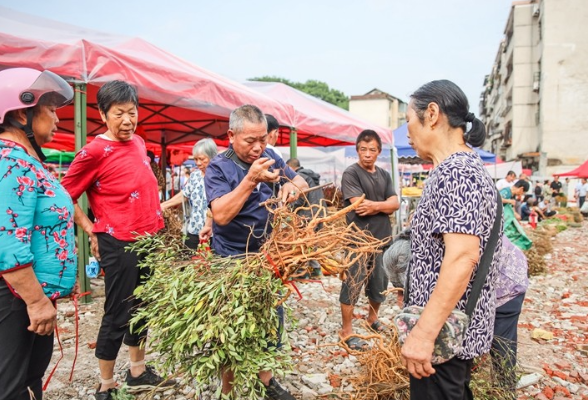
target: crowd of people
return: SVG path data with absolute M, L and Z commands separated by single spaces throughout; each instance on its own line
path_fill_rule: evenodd
M 568 199 L 573 198 L 576 205 L 583 213 L 588 213 L 588 210 L 582 210 L 588 188 L 588 184 L 586 178 L 580 178 L 577 184 L 572 189 L 570 185 L 570 179 L 566 177 L 562 183 L 558 175 L 554 175 L 553 180 L 541 180 L 536 182 L 533 187 L 531 180 L 524 173 L 520 174 L 518 178 L 514 171 L 509 171 L 504 179 L 500 179 L 496 182 L 496 186 L 503 197 L 503 203 L 512 205 L 513 215 L 516 221 L 528 221 L 536 219 L 539 222 L 545 219 L 550 218 L 557 214 L 556 208 L 570 206 L 571 201 Z
M 301 194 L 319 183 L 315 173 L 302 167 L 297 159 L 285 161 L 273 148 L 280 127 L 277 120 L 253 105 L 243 105 L 230 113 L 228 130 L 229 148 L 221 154 L 212 138 L 198 141 L 192 150 L 197 169 L 182 172 L 176 188 L 167 189 L 153 154 L 147 154 L 143 140 L 137 134 L 139 97 L 134 86 L 122 81 L 108 81 L 98 90 L 97 105 L 106 130 L 78 152 L 61 184 L 44 165 L 40 145 L 50 142 L 59 122 L 55 111 L 73 100 L 73 90 L 63 79 L 50 72 L 16 67 L 0 73 L 0 191 L 11 194 L 0 198 L 0 386 L 0 400 L 42 398 L 41 381 L 51 358 L 56 321 L 55 300 L 76 293 L 77 261 L 73 223 L 88 234 L 91 251 L 104 272 L 105 292 L 104 314 L 97 335 L 96 356 L 100 373 L 95 400 L 113 400 L 118 388 L 113 371 L 122 344 L 128 345 L 130 362 L 125 381 L 131 392 L 175 386 L 175 380 L 161 377 L 152 366 L 145 363 L 145 341 L 148 333 L 141 323 L 131 329 L 128 323 L 138 303 L 132 292 L 150 276 L 137 265 L 144 256 L 127 248 L 141 235 L 158 233 L 164 226 L 162 211 L 183 204 L 187 217 L 186 246 L 195 249 L 202 242 L 210 242 L 213 253 L 223 258 L 258 252 L 272 230 L 271 213 L 260 204 L 275 196 L 285 205 L 308 205 L 310 198 Z M 531 190 L 526 177 L 510 173 L 495 185 L 472 146 L 479 146 L 485 141 L 485 125 L 470 112 L 467 98 L 460 88 L 448 80 L 429 82 L 412 93 L 407 112 L 408 138 L 419 157 L 434 164 L 410 224 L 406 261 L 404 306 L 423 309 L 402 345 L 403 362 L 410 375 L 410 399 L 473 399 L 469 385 L 474 358 L 491 351 L 497 365 L 509 365 L 498 378 L 513 394 L 516 383 L 516 326 L 527 286 L 525 250 L 533 245 L 518 222 L 535 212 L 547 217 L 552 213 L 544 192 L 521 205 L 515 200 Z M 341 186 L 345 206 L 365 195 L 363 202 L 346 216 L 348 224 L 355 224 L 386 244 L 367 261 L 351 266 L 339 294 L 342 324 L 339 335 L 351 350 L 365 351 L 369 344 L 354 335 L 353 312 L 363 288 L 369 303 L 367 322 L 375 333 L 386 329 L 378 317 L 389 281 L 383 259 L 392 237 L 390 217 L 400 206 L 390 175 L 375 164 L 382 149 L 381 137 L 372 130 L 363 130 L 355 140 L 359 161 L 345 170 Z M 456 310 L 470 313 L 463 340 L 446 362 L 432 364 L 441 328 Z M 278 383 L 271 371 L 256 371 L 266 390 L 266 398 L 291 400 L 295 398 Z M 229 366 L 219 372 L 223 395 L 231 396 L 233 375 Z M 548 195 L 557 199 L 568 190 L 555 176 Z M 94 217 L 90 219 L 76 202 L 86 192 Z M 578 201 L 585 202 L 586 179 L 577 190 Z M 284 325 L 283 308 L 277 307 L 281 330 Z M 171 191 L 169 199 L 159 193 Z

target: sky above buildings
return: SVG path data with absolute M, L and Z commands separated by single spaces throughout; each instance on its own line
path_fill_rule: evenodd
M 75 0 L 0 0 L 0 4 L 11 9 L 114 34 L 140 37 L 188 61 L 237 81 L 268 75 L 304 82 L 309 79 L 320 80 L 348 95 L 360 95 L 377 88 L 407 101 L 411 93 L 424 83 L 436 79 L 450 79 L 459 85 L 468 97 L 471 110 L 477 114 L 484 76 L 490 73 L 511 7 L 511 0 L 298 0 L 294 1 L 244 0 L 178 0 L 164 1 L 142 0 L 104 0 L 95 2 Z

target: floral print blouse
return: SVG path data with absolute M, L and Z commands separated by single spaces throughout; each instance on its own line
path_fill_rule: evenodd
M 72 200 L 60 183 L 39 161 L 28 154 L 24 147 L 12 141 L 0 139 L 0 274 L 31 266 L 46 295 L 53 300 L 70 294 L 75 282 L 77 273 L 77 257 L 76 253 L 73 216 L 74 212 Z
M 186 219 L 188 232 L 193 235 L 198 235 L 200 231 L 204 226 L 206 220 L 207 204 L 204 182 L 204 178 L 201 171 L 197 170 L 191 173 L 188 181 L 182 190 L 184 195 L 189 201 L 190 209 Z
M 425 306 L 436 286 L 445 252 L 443 233 L 455 233 L 473 235 L 480 237 L 479 255 L 481 256 L 489 239 L 496 215 L 497 205 L 497 189 L 476 152 L 459 152 L 453 154 L 443 161 L 431 172 L 411 224 L 411 238 L 410 283 L 408 305 Z M 495 292 L 494 288 L 502 246 L 500 233 L 498 242 L 491 265 L 467 331 L 463 349 L 457 356 L 461 359 L 472 359 L 489 351 L 493 335 L 495 312 Z M 456 307 L 463 312 L 475 277 L 474 273 L 463 296 Z

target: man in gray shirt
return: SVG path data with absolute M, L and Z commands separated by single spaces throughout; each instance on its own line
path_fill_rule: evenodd
M 393 188 L 390 174 L 376 165 L 376 161 L 383 148 L 379 135 L 374 130 L 363 130 L 356 140 L 356 145 L 359 161 L 346 169 L 342 178 L 342 189 L 345 207 L 365 194 L 365 199 L 356 210 L 347 213 L 347 224 L 354 223 L 361 229 L 369 231 L 375 238 L 389 242 L 392 232 L 389 216 L 399 208 L 398 198 Z M 381 253 L 373 255 L 367 262 L 354 264 L 348 271 L 347 278 L 342 284 L 340 299 L 342 318 L 342 328 L 340 336 L 352 350 L 363 350 L 368 344 L 356 337 L 348 337 L 353 334 L 352 320 L 354 308 L 362 288 L 365 284 L 365 292 L 369 302 L 368 316 L 367 320 L 373 330 L 378 332 L 384 329 L 378 318 L 378 310 L 385 297 L 382 293 L 387 289 L 388 280 L 384 270 L 382 260 L 383 248 Z

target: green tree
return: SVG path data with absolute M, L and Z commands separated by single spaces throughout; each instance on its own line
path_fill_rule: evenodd
M 348 111 L 349 105 L 349 98 L 342 92 L 338 90 L 330 88 L 327 83 L 315 80 L 308 80 L 304 83 L 300 82 L 294 82 L 287 79 L 273 76 L 265 76 L 261 77 L 250 78 L 249 81 L 278 82 L 285 84 L 303 92 L 313 96 L 344 109 Z

